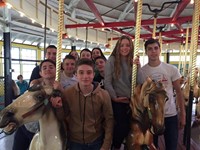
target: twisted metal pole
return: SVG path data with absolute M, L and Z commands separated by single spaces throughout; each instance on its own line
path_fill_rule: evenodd
M 157 19 L 157 15 L 154 15 L 154 22 L 153 29 L 152 38 L 156 39 L 156 29 Z
M 194 100 L 193 94 L 195 78 L 195 72 L 196 62 L 197 54 L 198 44 L 198 40 L 199 18 L 200 14 L 199 12 L 200 6 L 200 2 L 199 0 L 195 0 L 194 7 L 193 18 L 193 22 L 192 35 L 193 33 L 192 39 L 193 43 L 191 47 L 192 47 L 192 67 L 190 81 L 190 87 L 189 102 L 187 110 L 187 118 L 186 131 L 187 135 L 186 137 L 187 143 L 186 149 L 189 150 L 190 150 L 190 146 L 191 130 L 191 124 L 192 110 L 193 98 Z
M 61 61 L 62 45 L 62 39 L 63 31 L 62 33 L 64 26 L 64 12 L 63 14 L 64 8 L 64 0 L 59 0 L 59 6 L 58 21 L 58 29 L 57 44 L 57 49 L 56 64 L 56 79 L 54 80 L 59 81 L 60 81 L 60 77 L 61 65 Z
M 189 31 L 189 27 L 187 27 L 186 32 L 186 39 L 185 44 L 186 42 L 185 47 L 185 55 L 184 53 L 185 58 L 183 68 L 183 76 L 187 75 L 186 74 L 186 64 L 187 60 L 188 48 L 188 43 Z
M 137 5 L 137 12 L 135 32 L 134 50 L 134 54 L 133 58 L 136 58 L 138 55 L 139 51 L 139 47 L 140 33 L 141 26 L 142 10 L 142 0 L 138 0 Z M 133 97 L 135 88 L 136 86 L 137 69 L 137 65 L 135 64 L 133 64 L 132 75 L 132 86 L 131 97 Z M 134 0 L 133 1 L 134 3 Z

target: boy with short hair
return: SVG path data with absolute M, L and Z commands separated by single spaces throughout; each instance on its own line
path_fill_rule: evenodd
M 74 56 L 70 55 L 66 55 L 64 59 L 63 60 L 62 66 L 63 70 L 62 74 L 61 72 L 60 82 L 63 88 L 65 89 L 77 83 L 77 80 L 74 74 L 75 70 L 75 68 L 76 60 Z
M 166 150 L 175 150 L 177 149 L 178 139 L 178 127 L 183 128 L 185 125 L 185 112 L 183 96 L 180 86 L 180 78 L 181 76 L 178 70 L 175 66 L 165 63 L 160 60 L 160 52 L 161 54 L 160 43 L 155 39 L 151 38 L 146 41 L 144 47 L 145 45 L 145 52 L 148 57 L 148 63 L 146 64 L 141 68 L 140 69 L 140 73 L 144 73 L 139 75 L 140 79 L 141 80 L 145 81 L 145 80 L 148 76 L 152 78 L 153 80 L 157 81 L 161 81 L 164 86 L 166 89 L 168 100 L 165 104 L 165 133 L 164 131 L 165 144 Z M 176 93 L 176 100 L 180 110 L 179 117 L 178 119 L 178 113 L 176 108 L 176 104 L 174 94 L 174 89 Z M 154 143 L 157 148 L 158 146 L 158 136 L 154 136 Z
M 93 83 L 94 73 L 94 65 L 92 60 L 82 58 L 78 61 L 76 65 L 76 75 L 78 83 L 73 86 L 68 88 L 62 92 L 63 96 L 62 102 L 59 104 L 55 101 L 51 99 L 53 106 L 57 108 L 58 112 L 60 112 L 59 116 L 61 115 L 65 118 L 68 130 L 67 133 L 68 134 L 69 148 L 71 150 L 108 150 L 111 148 L 113 125 L 113 114 L 111 102 L 108 92 L 101 88 L 98 84 Z M 65 110 L 61 114 L 60 109 L 61 111 L 63 107 Z

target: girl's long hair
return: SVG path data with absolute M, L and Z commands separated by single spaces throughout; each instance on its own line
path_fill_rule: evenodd
M 121 66 L 120 68 L 121 60 L 121 56 L 119 50 L 120 52 L 120 46 L 123 39 L 127 39 L 129 41 L 130 47 L 130 52 L 127 56 L 127 62 L 126 62 L 128 66 L 128 68 L 130 73 L 132 68 L 133 50 L 133 43 L 130 37 L 126 36 L 121 36 L 117 42 L 113 51 L 110 55 L 115 57 L 114 64 L 114 70 L 115 76 L 118 80 L 121 72 Z

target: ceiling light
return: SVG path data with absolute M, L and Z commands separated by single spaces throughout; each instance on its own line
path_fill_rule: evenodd
M 20 13 L 20 17 L 23 17 L 25 14 L 21 12 L 18 13 Z
M 175 25 L 172 23 L 171 26 L 172 27 Z
M 52 27 L 51 30 L 53 33 L 55 31 Z
M 10 9 L 12 8 L 12 5 L 8 3 L 6 3 L 7 8 Z
M 35 20 L 33 19 L 31 19 L 32 23 L 35 23 Z
M 194 4 L 194 0 L 190 0 L 190 4 Z

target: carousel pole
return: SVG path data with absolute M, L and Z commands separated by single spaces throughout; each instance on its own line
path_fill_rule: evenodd
M 185 55 L 184 53 L 185 57 L 183 68 L 183 76 L 187 75 L 186 74 L 186 66 L 187 62 L 186 64 L 187 60 L 188 48 L 188 41 L 189 31 L 189 27 L 187 27 L 186 31 L 186 35 L 185 48 Z
M 183 46 L 181 41 L 180 47 L 179 56 L 179 63 L 178 68 L 181 73 L 182 71 L 181 70 L 181 66 L 182 56 L 182 52 Z
M 136 21 L 135 32 L 134 49 L 133 58 L 134 60 L 137 56 L 138 58 L 139 50 L 140 34 L 141 25 L 142 11 L 142 0 L 138 0 L 137 3 L 137 8 Z M 137 111 L 133 106 L 134 106 L 134 101 L 133 96 L 134 98 L 134 93 L 136 86 L 137 70 L 137 65 L 135 64 L 133 64 L 132 72 L 132 76 L 131 91 L 131 98 L 130 105 L 132 112 Z M 131 137 L 129 138 L 133 138 L 133 132 L 134 132 L 132 128 L 129 136 Z M 130 144 L 131 148 L 133 145 L 132 141 Z M 133 4 L 135 1 L 133 0 Z
M 200 6 L 200 2 L 199 0 L 195 0 L 194 4 L 193 21 L 193 27 L 195 28 L 192 28 L 194 37 L 193 35 L 192 37 L 193 45 L 191 51 L 192 49 L 192 67 L 190 81 L 190 88 L 189 101 L 186 122 L 187 122 L 186 127 L 187 136 L 186 140 L 187 140 L 186 150 L 190 150 L 190 146 L 191 130 L 191 123 L 192 111 L 193 97 L 193 90 L 195 79 L 195 72 L 196 62 L 197 54 L 198 44 L 198 40 L 199 18 L 200 13 L 199 12 Z
M 162 54 L 162 31 L 159 31 L 159 40 L 161 52 L 161 56 Z
M 154 17 L 154 22 L 153 29 L 152 38 L 156 39 L 156 30 L 157 18 L 157 14 L 155 14 Z
M 138 56 L 139 50 L 140 34 L 141 25 L 142 11 L 142 0 L 138 0 L 137 5 L 137 9 L 136 22 L 135 33 L 134 48 L 134 54 L 133 58 L 136 58 Z M 131 97 L 133 97 L 135 88 L 136 86 L 137 69 L 137 65 L 135 64 L 133 64 L 132 75 L 132 86 Z M 131 99 L 131 103 L 134 103 L 133 99 L 132 101 Z M 134 0 L 133 0 L 133 2 L 134 4 Z
M 58 23 L 58 29 L 57 44 L 57 49 L 56 64 L 56 79 L 54 80 L 59 81 L 60 79 L 61 63 L 61 59 L 62 47 L 62 39 L 64 24 L 64 12 L 63 14 L 64 8 L 64 0 L 59 0 L 59 7 L 58 20 L 59 18 Z

